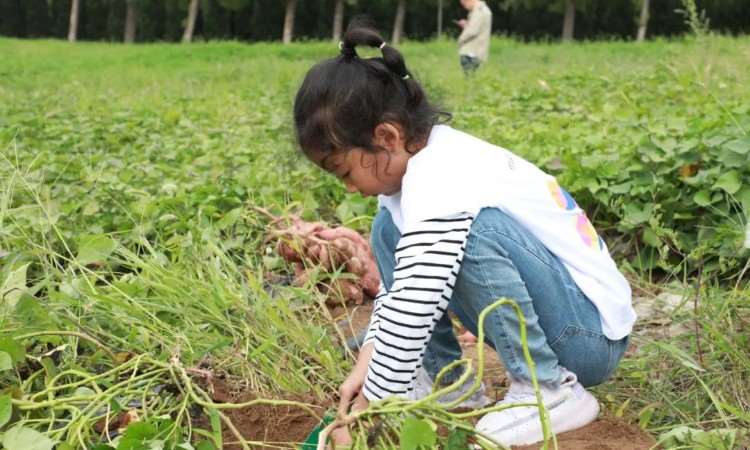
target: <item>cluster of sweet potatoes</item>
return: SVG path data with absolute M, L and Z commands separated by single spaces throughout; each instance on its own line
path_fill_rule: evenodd
M 379 273 L 368 242 L 357 232 L 349 228 L 339 226 L 331 228 L 320 222 L 307 222 L 294 215 L 281 218 L 277 218 L 271 222 L 269 238 L 276 241 L 277 253 L 295 268 L 294 284 L 300 286 L 306 285 L 313 273 L 324 281 L 318 283 L 318 287 L 328 295 L 328 302 L 337 304 L 342 301 L 358 304 L 362 303 L 365 294 L 374 297 L 377 293 L 379 285 Z M 350 274 L 336 277 L 320 277 L 318 275 L 321 270 L 329 274 L 340 271 Z

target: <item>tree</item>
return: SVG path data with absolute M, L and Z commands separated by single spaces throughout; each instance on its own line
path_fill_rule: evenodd
M 649 19 L 650 13 L 650 0 L 641 0 L 641 8 L 639 24 L 637 34 L 637 41 L 640 42 L 644 41 L 647 33 L 647 27 Z
M 501 6 L 505 8 L 515 8 L 519 7 L 536 8 L 544 8 L 550 11 L 558 12 L 562 11 L 564 14 L 562 32 L 561 36 L 563 41 L 573 40 L 575 28 L 575 20 L 576 10 L 584 10 L 592 4 L 592 0 L 504 0 Z
M 438 0 L 437 17 L 437 37 L 439 40 L 442 36 L 443 14 L 443 0 Z
M 71 5 L 69 27 L 68 37 L 68 41 L 72 42 L 76 42 L 77 38 L 77 34 L 79 18 L 80 14 L 80 0 L 72 0 Z
M 406 12 L 406 0 L 398 0 L 398 2 L 391 41 L 393 45 L 399 45 L 402 36 Z
M 573 39 L 574 35 L 575 22 L 576 4 L 576 0 L 565 0 L 565 9 L 563 25 L 562 36 L 561 36 L 563 41 L 569 41 Z
M 343 28 L 344 14 L 344 10 L 345 4 L 344 0 L 336 0 L 334 11 L 333 24 L 333 28 L 332 39 L 336 42 L 341 40 L 342 32 Z
M 182 38 L 182 43 L 190 43 L 192 40 L 194 31 L 195 23 L 197 18 L 199 7 L 199 0 L 190 0 L 188 11 L 188 15 L 186 24 L 184 32 Z
M 284 21 L 283 34 L 282 41 L 285 45 L 291 43 L 293 37 L 293 33 L 295 16 L 296 6 L 297 0 L 286 0 L 286 9 Z
M 136 0 L 126 0 L 126 14 L 124 34 L 124 43 L 132 43 L 135 41 L 137 24 L 137 17 Z

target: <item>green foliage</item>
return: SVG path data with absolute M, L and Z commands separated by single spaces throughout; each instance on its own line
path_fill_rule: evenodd
M 43 434 L 31 428 L 20 426 L 15 426 L 4 433 L 1 442 L 5 449 L 44 450 L 52 450 L 55 445 L 54 441 L 48 438 Z
M 11 396 L 6 394 L 7 395 L 0 395 L 0 429 L 2 429 L 5 424 L 10 420 L 12 413 L 12 409 Z
M 675 11 L 684 16 L 685 23 L 690 29 L 695 36 L 700 37 L 705 36 L 709 31 L 709 25 L 710 21 L 706 16 L 705 10 L 701 10 L 699 14 L 695 1 L 696 0 L 681 0 L 683 8 Z
M 714 450 L 730 450 L 738 448 L 742 445 L 743 438 L 747 436 L 747 430 L 731 429 L 719 429 L 708 431 L 693 428 L 685 426 L 681 426 L 661 435 L 659 439 L 665 449 L 684 448 Z
M 202 394 L 184 395 L 187 384 L 176 370 L 205 363 L 274 397 L 288 391 L 330 395 L 347 372 L 348 359 L 326 327 L 329 322 L 316 291 L 283 284 L 289 274 L 264 241 L 269 221 L 255 207 L 348 225 L 367 232 L 377 201 L 345 193 L 336 180 L 316 169 L 295 150 L 290 122 L 291 99 L 306 68 L 338 51 L 329 42 L 287 46 L 223 44 L 129 46 L 0 40 L 3 82 L 0 86 L 0 317 L 0 419 L 7 416 L 2 439 L 21 439 L 33 430 L 72 448 L 106 445 L 92 427 L 107 411 L 137 410 L 150 419 L 128 432 L 126 442 L 148 445 L 164 440 L 177 449 L 191 437 L 205 440 L 195 448 L 222 448 L 222 420 L 216 409 L 204 408 L 209 423 L 191 436 L 185 418 Z M 637 273 L 704 273 L 704 279 L 726 276 L 738 280 L 748 255 L 742 244 L 750 205 L 748 75 L 742 64 L 750 48 L 748 38 L 709 38 L 703 41 L 651 42 L 637 48 L 622 42 L 561 46 L 494 40 L 492 58 L 470 82 L 463 80 L 452 41 L 403 46 L 407 62 L 432 95 L 454 112 L 453 125 L 509 149 L 556 175 L 589 215 L 617 259 Z M 626 361 L 616 398 L 651 392 L 633 399 L 627 413 L 660 432 L 675 424 L 718 423 L 727 428 L 747 426 L 741 381 L 747 374 L 747 335 L 739 331 L 748 312 L 738 297 L 707 310 L 699 325 L 712 344 L 703 343 L 703 361 L 689 338 L 645 346 L 646 356 Z M 429 447 L 436 437 L 428 422 L 416 420 L 402 430 L 407 445 Z M 454 429 L 444 441 L 459 448 L 469 437 Z M 664 385 L 685 388 L 664 400 Z M 122 386 L 132 372 L 145 378 Z
M 663 448 L 741 448 L 750 436 L 741 431 L 750 428 L 750 415 L 747 411 L 750 388 L 746 381 L 750 375 L 750 340 L 743 328 L 750 314 L 750 297 L 747 290 L 728 291 L 719 288 L 712 282 L 698 293 L 688 291 L 689 298 L 698 295 L 697 304 L 667 313 L 653 313 L 641 319 L 663 323 L 662 327 L 636 331 L 632 339 L 634 354 L 622 362 L 613 382 L 597 388 L 599 397 L 619 409 L 616 414 L 636 418 L 640 427 L 656 431 Z
M 423 419 L 419 419 L 410 417 L 404 420 L 399 437 L 400 446 L 401 450 L 408 450 L 429 449 L 434 448 L 437 438 L 436 433 L 434 429 L 434 425 Z
M 445 450 L 462 450 L 470 448 L 469 442 L 469 438 L 470 434 L 465 430 L 459 429 L 457 428 L 452 430 L 449 434 L 445 444 Z

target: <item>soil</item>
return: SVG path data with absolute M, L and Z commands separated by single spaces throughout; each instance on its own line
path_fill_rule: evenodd
M 245 440 L 250 441 L 262 442 L 276 448 L 296 448 L 306 439 L 309 434 L 319 423 L 319 419 L 313 416 L 308 412 L 296 406 L 277 406 L 260 404 L 241 409 L 223 410 L 224 414 L 229 418 Z M 251 394 L 235 392 L 231 385 L 223 380 L 212 380 L 213 388 L 212 398 L 215 402 L 226 403 L 240 403 L 253 400 L 258 397 Z M 288 395 L 281 398 L 276 397 L 275 400 L 289 400 L 308 404 L 321 418 L 325 412 L 324 408 L 318 405 L 331 403 L 314 398 L 309 395 Z M 237 438 L 222 421 L 222 436 L 224 443 L 223 450 L 238 450 L 242 448 L 237 442 Z M 208 420 L 204 415 L 196 420 L 195 425 L 205 429 L 211 429 Z
M 557 438 L 559 450 L 648 450 L 655 445 L 654 439 L 645 433 L 636 426 L 630 425 L 616 419 L 603 417 L 581 429 L 559 434 Z M 514 446 L 512 450 L 539 450 L 539 444 L 524 446 Z

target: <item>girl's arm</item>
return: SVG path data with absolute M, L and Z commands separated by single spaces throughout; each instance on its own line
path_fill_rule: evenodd
M 425 348 L 435 325 L 447 310 L 463 255 L 464 247 L 473 218 L 470 214 L 465 213 L 442 218 L 427 220 L 406 226 L 397 246 L 393 285 L 389 291 L 379 296 L 366 342 L 373 348 L 362 390 L 365 397 L 371 401 L 394 395 L 407 395 L 410 390 L 417 368 L 421 366 Z

